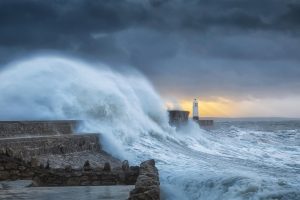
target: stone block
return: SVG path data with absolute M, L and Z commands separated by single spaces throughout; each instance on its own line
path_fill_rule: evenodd
M 129 200 L 159 200 L 160 198 L 159 176 L 157 168 L 155 166 L 155 161 L 153 160 L 149 160 L 142 163 L 141 164 L 139 170 L 139 175 L 138 177 L 135 185 L 135 189 L 130 192 L 130 195 Z

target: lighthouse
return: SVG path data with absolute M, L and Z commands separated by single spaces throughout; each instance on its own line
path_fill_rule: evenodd
M 199 120 L 199 113 L 198 100 L 195 98 L 193 102 L 193 119 L 195 120 Z

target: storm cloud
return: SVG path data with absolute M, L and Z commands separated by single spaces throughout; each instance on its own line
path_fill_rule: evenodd
M 220 96 L 237 99 L 266 98 L 279 98 L 283 95 L 294 96 L 300 93 L 300 3 L 295 0 L 222 0 L 101 0 L 97 1 L 87 0 L 5 0 L 0 2 L 0 62 L 2 66 L 6 63 L 25 56 L 47 51 L 77 56 L 95 61 L 103 62 L 120 69 L 132 66 L 140 70 L 148 77 L 163 96 L 180 98 L 198 96 L 202 96 L 208 99 Z

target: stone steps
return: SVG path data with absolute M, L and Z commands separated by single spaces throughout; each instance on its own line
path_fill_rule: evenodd
M 80 122 L 81 121 L 73 120 L 53 120 L 49 121 L 0 121 L 0 139 L 3 138 L 19 137 L 30 136 L 35 136 L 56 135 L 66 135 L 71 134 L 75 132 Z

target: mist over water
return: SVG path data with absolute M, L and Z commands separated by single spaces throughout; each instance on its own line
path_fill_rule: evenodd
M 155 158 L 160 172 L 163 194 L 164 198 L 169 200 L 246 199 L 286 199 L 293 200 L 300 199 L 300 122 L 287 122 L 279 124 L 268 122 L 251 124 L 247 122 L 218 123 L 215 128 L 207 131 L 201 129 L 192 122 L 184 129 L 178 132 L 168 125 L 168 119 L 163 102 L 147 80 L 141 75 L 135 72 L 122 74 L 115 71 L 104 65 L 87 63 L 79 60 L 63 57 L 43 56 L 13 63 L 0 72 L 0 120 L 17 120 L 22 119 L 35 120 L 48 119 L 80 119 L 85 121 L 81 131 L 101 133 L 101 142 L 106 150 L 121 159 L 129 159 L 132 165 L 149 158 Z

